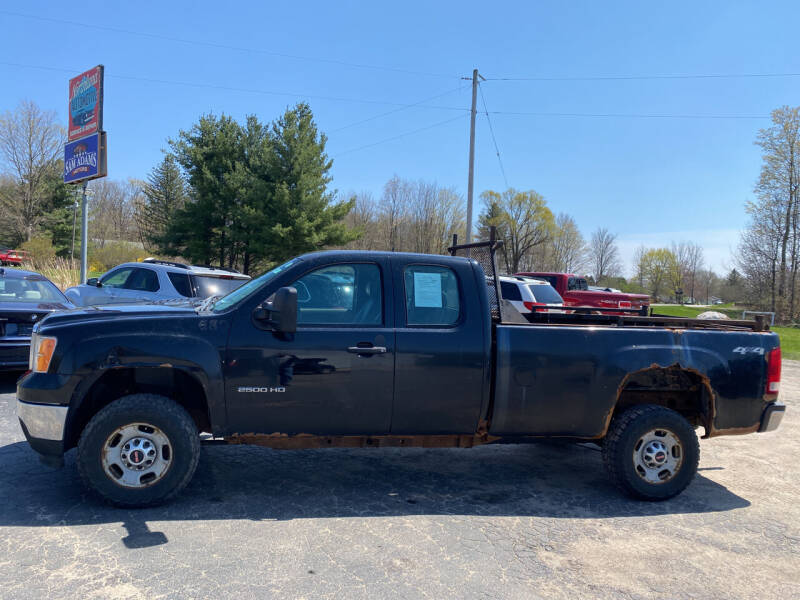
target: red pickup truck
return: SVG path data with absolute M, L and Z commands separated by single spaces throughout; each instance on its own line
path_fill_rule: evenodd
M 586 279 L 573 274 L 540 272 L 522 272 L 515 275 L 529 276 L 547 280 L 563 298 L 565 306 L 595 307 L 609 309 L 615 308 L 639 310 L 642 314 L 646 314 L 649 307 L 650 299 L 648 295 L 590 290 Z M 607 312 L 604 314 L 616 314 Z

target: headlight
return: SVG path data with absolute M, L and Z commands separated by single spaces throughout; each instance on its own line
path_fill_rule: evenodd
M 57 339 L 54 337 L 45 337 L 34 333 L 31 340 L 31 348 L 29 362 L 29 369 L 34 372 L 45 373 L 48 371 L 53 354 L 56 347 Z

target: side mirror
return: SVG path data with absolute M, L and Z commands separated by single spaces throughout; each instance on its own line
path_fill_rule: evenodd
M 97 277 L 93 277 L 95 278 L 88 278 L 86 284 L 91 286 L 102 287 L 102 285 L 99 281 Z
M 277 290 L 272 301 L 263 303 L 255 310 L 253 315 L 254 319 L 276 332 L 283 333 L 292 333 L 296 332 L 297 317 L 297 290 L 293 287 L 282 287 Z

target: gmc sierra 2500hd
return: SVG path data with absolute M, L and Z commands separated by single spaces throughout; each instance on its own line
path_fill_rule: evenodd
M 696 320 L 593 314 L 540 314 L 532 324 L 518 316 L 499 295 L 494 263 L 495 241 L 454 247 L 452 256 L 327 250 L 292 259 L 223 297 L 194 308 L 137 305 L 76 309 L 50 315 L 35 326 L 29 372 L 18 382 L 18 416 L 29 443 L 49 464 L 63 464 L 63 452 L 77 446 L 77 465 L 84 482 L 106 500 L 121 506 L 147 506 L 170 499 L 189 482 L 198 463 L 201 431 L 232 444 L 251 443 L 276 448 L 392 446 L 469 447 L 486 443 L 524 443 L 550 437 L 599 442 L 610 478 L 626 493 L 647 500 L 667 499 L 681 492 L 694 477 L 700 456 L 696 428 L 703 427 L 705 437 L 768 431 L 777 427 L 785 409 L 777 400 L 780 375 L 780 341 L 762 322 Z

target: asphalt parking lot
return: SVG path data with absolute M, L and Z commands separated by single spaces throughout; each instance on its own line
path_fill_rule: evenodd
M 205 447 L 194 481 L 172 505 L 146 510 L 118 510 L 99 503 L 81 487 L 72 452 L 63 470 L 48 470 L 24 442 L 14 411 L 14 377 L 0 377 L 0 598 L 206 598 L 211 597 L 280 598 L 795 598 L 800 597 L 800 483 L 797 473 L 800 412 L 794 409 L 800 396 L 800 363 L 784 361 L 783 398 L 790 408 L 778 432 L 703 441 L 699 476 L 684 494 L 668 502 L 651 504 L 624 499 L 606 480 L 597 449 L 576 445 L 489 446 L 468 450 L 410 449 L 279 451 L 247 447 Z

